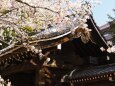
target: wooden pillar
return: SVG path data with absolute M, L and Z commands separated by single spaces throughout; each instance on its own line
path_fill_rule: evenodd
M 35 82 L 35 86 L 52 86 L 52 82 L 51 79 L 52 75 L 49 71 L 47 67 L 43 67 L 41 68 L 37 68 L 36 71 L 36 75 L 35 79 L 36 77 Z
M 37 68 L 36 71 L 35 84 L 35 86 L 45 86 L 45 80 L 44 73 L 42 69 Z
M 39 72 L 36 68 L 35 73 L 35 86 L 38 86 L 38 82 L 39 74 L 38 72 Z

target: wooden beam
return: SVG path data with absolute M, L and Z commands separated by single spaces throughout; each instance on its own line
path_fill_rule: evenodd
M 37 67 L 33 65 L 28 62 L 20 64 L 16 64 L 4 69 L 5 70 L 1 71 L 3 76 L 5 76 L 13 74 L 20 72 L 23 72 L 31 70 L 35 70 Z

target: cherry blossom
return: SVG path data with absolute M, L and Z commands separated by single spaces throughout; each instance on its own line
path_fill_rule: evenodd
M 34 52 L 38 53 L 38 50 L 35 48 L 33 49 L 33 46 L 30 47 L 29 42 L 35 40 L 33 41 L 38 40 L 38 41 L 42 40 L 42 41 L 50 39 L 51 40 L 53 36 L 50 36 L 51 33 L 56 34 L 54 35 L 57 39 L 58 38 L 56 32 L 61 33 L 59 32 L 65 31 L 65 34 L 67 30 L 68 31 L 72 32 L 76 30 L 73 29 L 81 28 L 85 30 L 84 32 L 87 32 L 89 35 L 89 33 L 90 29 L 86 28 L 89 26 L 86 23 L 89 18 L 91 14 L 92 2 L 87 0 L 45 0 L 1 0 L 0 3 L 0 41 L 2 41 L 1 44 L 2 46 L 2 43 L 6 43 L 7 46 L 3 47 L 5 49 L 0 50 L 0 52 L 1 54 L 9 49 L 13 48 L 17 42 L 19 45 L 23 45 L 23 43 L 25 47 L 28 48 L 27 50 L 33 50 L 35 51 Z M 85 43 L 89 40 L 89 36 L 88 34 L 88 37 L 85 41 L 84 37 L 82 37 L 84 43 Z M 24 44 L 25 42 L 26 44 L 26 45 Z M 84 35 L 80 35 L 82 36 Z

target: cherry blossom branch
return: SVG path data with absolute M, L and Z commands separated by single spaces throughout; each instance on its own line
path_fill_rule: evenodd
M 13 48 L 15 45 L 15 43 L 12 44 L 1 50 L 0 49 L 0 54 L 8 50 L 9 49 Z
M 15 32 L 19 34 L 23 37 L 25 37 L 25 36 L 19 29 L 18 30 L 18 25 L 16 23 L 5 20 L 1 18 L 0 19 L 1 21 L 10 25 L 14 25 L 16 27 L 17 27 L 17 28 L 14 28 L 13 28 Z
M 9 44 L 5 42 L 5 41 L 0 38 L 0 42 L 5 43 L 3 44 L 9 45 Z
M 20 3 L 24 4 L 30 7 L 35 9 L 38 8 L 48 10 L 55 13 L 59 13 L 55 11 L 46 7 L 34 6 L 31 5 L 27 3 L 20 0 L 14 0 Z
M 5 10 L 5 12 L 1 12 L 0 18 L 1 17 L 17 9 L 18 8 L 14 8 L 10 10 Z

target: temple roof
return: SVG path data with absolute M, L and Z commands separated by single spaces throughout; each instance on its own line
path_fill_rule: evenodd
M 115 68 L 115 64 L 107 64 L 109 65 L 97 66 L 93 67 L 89 67 L 81 69 L 77 69 L 79 68 L 75 69 L 68 74 L 68 77 L 66 74 L 65 82 L 71 81 L 75 82 L 73 81 L 78 82 L 83 82 L 97 80 L 103 79 L 114 76 Z
M 73 39 L 72 41 L 75 47 L 77 54 L 78 54 L 83 57 L 92 56 L 96 56 L 97 57 L 101 56 L 106 55 L 107 52 L 103 52 L 99 49 L 102 47 L 104 47 L 106 50 L 108 46 L 106 42 L 106 41 L 100 32 L 99 28 L 96 24 L 93 18 L 93 17 L 92 15 L 88 21 L 87 20 L 88 28 L 90 28 L 92 30 L 91 33 L 91 39 L 88 43 L 84 44 L 81 40 L 82 39 L 77 38 L 79 39 Z
M 101 56 L 106 56 L 106 53 L 105 53 L 100 50 L 100 46 L 101 47 L 107 48 L 107 45 L 105 40 L 100 33 L 100 32 L 95 22 L 94 21 L 92 16 L 91 15 L 90 19 L 87 20 L 88 28 L 90 28 L 92 30 L 91 33 L 91 38 L 88 43 L 84 44 L 81 40 L 80 38 L 74 38 L 74 40 L 70 30 L 67 30 L 67 33 L 65 30 L 67 29 L 63 30 L 62 29 L 61 35 L 57 34 L 59 35 L 50 39 L 42 40 L 38 41 L 40 40 L 38 40 L 32 43 L 30 43 L 30 45 L 34 45 L 37 49 L 44 49 L 56 46 L 59 44 L 64 44 L 62 43 L 66 44 L 68 41 L 71 42 L 75 49 L 76 54 L 80 55 L 81 57 L 94 56 L 98 57 Z M 19 59 L 24 58 L 22 59 L 26 58 L 26 56 L 28 53 L 27 49 L 22 46 L 15 46 L 15 47 L 0 55 L 0 64 L 5 64 L 5 61 L 7 64 L 8 60 L 11 64 L 13 58 L 15 57 L 15 59 L 17 58 L 21 58 Z M 67 53 L 65 55 L 68 53 L 66 52 L 70 53 L 70 51 L 66 51 L 69 49 L 65 49 L 67 50 L 63 52 Z M 67 56 L 68 59 L 72 59 L 71 55 L 70 57 Z M 55 33 L 51 33 L 51 35 L 53 34 Z M 61 51 L 62 53 L 63 49 L 62 47 L 62 51 Z M 73 47 L 72 50 L 74 50 Z M 70 47 L 71 49 L 71 44 Z M 62 33 L 63 31 L 63 35 Z M 63 47 L 63 45 L 61 46 Z M 34 55 L 36 55 L 35 53 Z
M 80 68 L 76 68 L 70 72 L 71 73 L 65 75 L 62 79 L 64 79 L 64 82 L 68 82 L 72 83 L 70 82 L 77 83 L 87 82 L 91 81 L 106 79 L 108 80 L 108 77 L 114 76 L 115 68 L 115 64 L 106 64 L 108 65 L 99 66 L 85 67 L 85 65 L 82 69 L 82 67 Z M 88 42 L 88 43 L 84 45 L 77 39 L 73 40 L 74 42 L 77 53 L 78 53 L 83 57 L 89 56 L 93 56 L 97 58 L 99 57 L 99 59 L 103 59 L 103 63 L 104 61 L 104 59 L 101 57 L 99 56 L 104 56 L 105 60 L 106 59 L 107 55 L 111 57 L 111 55 L 112 55 L 113 58 L 115 55 L 113 54 L 107 54 L 109 53 L 100 51 L 100 47 L 102 46 L 102 47 L 106 48 L 109 46 L 106 43 L 105 39 L 103 37 L 100 32 L 99 27 L 98 27 L 93 19 L 92 15 L 89 21 L 88 19 L 88 25 L 89 25 L 88 27 L 92 29 L 92 32 L 93 42 Z
M 75 70 L 75 73 L 74 71 L 71 77 L 72 78 L 76 78 L 77 79 L 78 78 L 89 77 L 93 76 L 106 74 L 112 72 L 114 72 L 115 70 L 115 64 L 110 64 L 101 66 L 93 67 L 89 67 L 85 69 L 81 70 Z
M 71 32 L 71 28 L 63 28 L 56 32 L 52 32 L 54 31 L 52 30 L 54 28 L 48 29 L 43 31 L 42 31 L 37 34 L 38 37 L 41 37 L 37 39 L 39 40 L 35 40 L 30 43 L 30 45 L 38 46 L 36 47 L 39 49 L 43 49 L 55 46 L 59 44 L 60 44 L 64 43 L 72 39 L 73 38 Z M 90 28 L 92 30 L 91 33 L 91 39 L 90 41 L 94 44 L 98 45 L 99 49 L 101 47 L 107 48 L 107 45 L 105 40 L 101 34 L 100 33 L 99 29 L 96 24 L 95 21 L 94 21 L 92 16 L 89 17 L 91 18 L 87 20 L 88 28 Z M 15 48 L 19 49 L 20 48 L 24 46 L 16 46 L 13 48 L 11 48 L 11 49 L 7 51 L 0 55 L 0 57 L 1 57 L 5 55 L 4 53 L 6 53 L 15 49 Z M 46 35 L 44 34 L 49 33 Z M 45 36 L 47 37 L 44 37 Z M 17 47 L 20 47 L 18 48 Z

